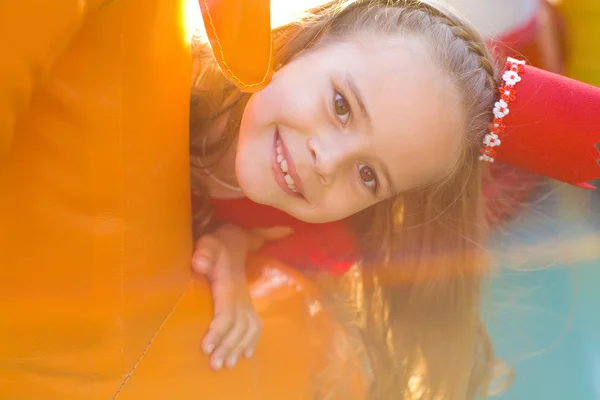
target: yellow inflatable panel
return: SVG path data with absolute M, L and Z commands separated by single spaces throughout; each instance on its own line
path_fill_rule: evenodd
M 0 396 L 12 400 L 212 399 L 307 399 L 313 391 L 312 379 L 323 366 L 323 355 L 331 343 L 332 321 L 318 304 L 313 284 L 286 266 L 262 259 L 250 267 L 254 297 L 264 321 L 264 333 L 254 359 L 241 361 L 234 370 L 215 373 L 208 369 L 208 359 L 200 353 L 200 342 L 213 315 L 207 283 L 191 276 L 190 196 L 188 162 L 188 117 L 191 59 L 184 27 L 183 0 L 107 0 L 100 2 L 76 0 L 24 0 L 0 3 L 0 47 L 3 51 L 0 75 Z
M 600 26 L 600 2 L 597 0 L 563 0 L 558 2 L 559 9 L 564 16 L 567 27 L 567 52 L 568 58 L 567 71 L 567 75 L 579 80 L 592 84 L 596 86 L 600 86 Z

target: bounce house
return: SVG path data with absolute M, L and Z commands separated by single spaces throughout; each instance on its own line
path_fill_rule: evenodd
M 14 400 L 203 399 L 309 399 L 310 380 L 323 361 L 320 357 L 331 338 L 332 321 L 321 308 L 313 286 L 306 278 L 274 260 L 254 260 L 249 267 L 255 304 L 264 321 L 263 339 L 254 359 L 241 362 L 234 370 L 212 373 L 199 345 L 212 316 L 211 294 L 205 281 L 191 278 L 190 262 L 192 251 L 188 147 L 188 111 L 191 69 L 184 0 L 117 1 L 29 0 L 20 2 L 3 2 L 0 6 L 2 57 L 0 80 L 0 247 L 2 258 L 0 273 L 0 398 Z M 235 56 L 224 60 L 240 83 L 268 82 L 270 48 L 268 0 L 252 7 L 253 1 L 219 1 L 209 18 L 220 38 L 222 54 Z
M 265 327 L 255 356 L 219 373 L 212 372 L 199 346 L 213 313 L 208 283 L 192 275 L 190 265 L 192 250 L 188 147 L 188 114 L 191 68 L 188 27 L 185 14 L 188 4 L 185 0 L 24 0 L 0 3 L 0 40 L 3 56 L 0 65 L 0 363 L 0 398 L 11 400 L 46 400 L 233 399 L 268 400 L 312 398 L 314 375 L 321 371 L 332 343 L 344 339 L 334 317 L 328 313 L 313 282 L 277 260 L 255 257 L 248 264 L 251 292 Z M 242 90 L 255 92 L 269 83 L 271 68 L 269 0 L 199 1 L 208 35 L 223 72 Z M 364 390 L 359 371 L 342 371 L 356 377 L 353 392 L 361 400 Z M 588 387 L 581 400 L 596 398 Z

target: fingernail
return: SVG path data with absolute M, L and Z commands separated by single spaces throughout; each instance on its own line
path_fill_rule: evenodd
M 253 355 L 254 349 L 249 349 L 245 351 L 244 356 L 247 358 L 251 358 Z
M 237 357 L 235 356 L 233 356 L 228 359 L 227 364 L 228 368 L 232 368 L 236 365 L 237 361 Z
M 223 359 L 219 358 L 215 360 L 213 364 L 213 368 L 216 370 L 220 370 L 222 367 L 223 363 Z
M 211 354 L 214 349 L 214 345 L 213 344 L 209 344 L 205 346 L 204 347 L 204 353 L 207 355 Z

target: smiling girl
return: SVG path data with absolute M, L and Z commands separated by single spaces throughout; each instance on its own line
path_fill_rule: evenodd
M 252 307 L 244 272 L 247 253 L 258 249 L 304 271 L 344 274 L 352 264 L 360 265 L 363 277 L 361 337 L 370 353 L 374 379 L 369 386 L 370 399 L 398 398 L 408 392 L 411 376 L 424 365 L 423 385 L 428 389 L 420 398 L 470 399 L 485 392 L 495 358 L 480 313 L 482 279 L 488 271 L 485 248 L 486 231 L 482 211 L 481 179 L 484 168 L 480 153 L 485 136 L 485 160 L 491 160 L 495 144 L 488 127 L 497 114 L 508 113 L 498 101 L 499 73 L 479 34 L 451 11 L 427 1 L 335 1 L 316 9 L 300 21 L 273 30 L 276 69 L 271 84 L 256 94 L 242 93 L 220 73 L 207 44 L 195 42 L 195 68 L 191 107 L 191 154 L 197 246 L 193 261 L 195 271 L 210 277 L 216 315 L 202 344 L 215 369 L 234 366 L 242 354 L 251 358 L 260 332 L 260 321 Z

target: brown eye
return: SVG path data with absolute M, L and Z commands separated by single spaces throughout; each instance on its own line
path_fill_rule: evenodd
M 377 177 L 375 172 L 372 168 L 365 164 L 358 164 L 358 172 L 361 180 L 365 185 L 370 190 L 375 193 L 377 191 L 378 185 Z
M 350 117 L 351 111 L 350 106 L 347 100 L 339 93 L 335 93 L 333 106 L 335 114 L 337 115 L 341 122 L 345 125 Z
M 373 173 L 372 169 L 366 166 L 364 166 L 360 169 L 360 173 L 361 179 L 365 182 L 370 182 L 374 180 L 375 178 L 374 171 Z

